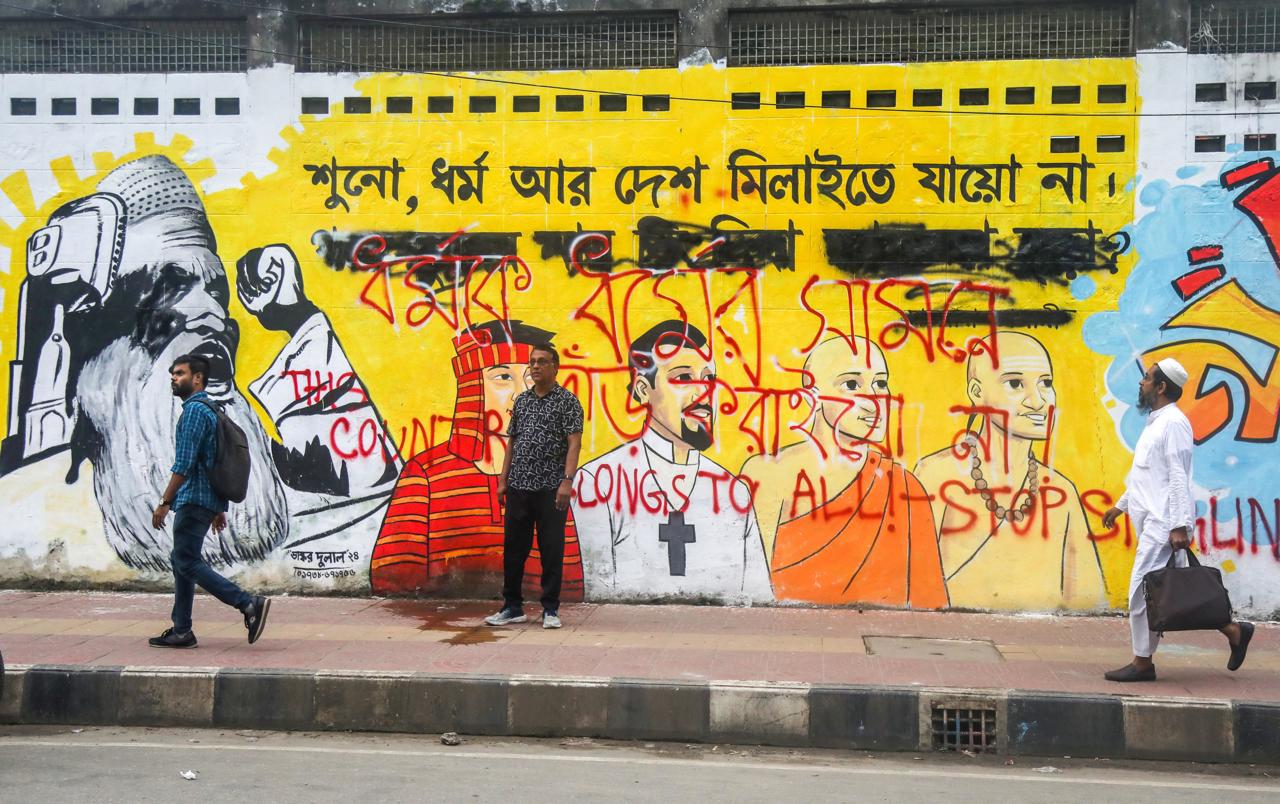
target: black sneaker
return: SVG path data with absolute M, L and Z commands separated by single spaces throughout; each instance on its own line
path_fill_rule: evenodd
M 158 636 L 149 639 L 149 646 L 160 648 L 196 648 L 197 640 L 192 630 L 179 635 L 174 628 L 168 628 Z
M 269 597 L 255 595 L 250 606 L 244 613 L 245 626 L 248 630 L 248 641 L 251 645 L 259 639 L 264 629 L 271 602 Z

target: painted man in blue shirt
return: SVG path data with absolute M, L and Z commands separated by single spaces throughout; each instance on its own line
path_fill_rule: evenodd
M 208 476 L 217 452 L 217 417 L 210 407 L 212 400 L 204 389 L 210 367 L 208 360 L 198 354 L 178 357 L 170 368 L 172 393 L 183 400 L 183 410 L 176 429 L 176 458 L 171 470 L 171 478 L 152 517 L 152 526 L 161 531 L 170 508 L 176 513 L 171 560 L 175 581 L 175 600 L 172 612 L 173 626 L 148 641 L 152 647 L 191 648 L 197 645 L 191 621 L 195 584 L 227 605 L 233 606 L 243 614 L 249 643 L 256 642 L 263 630 L 270 605 L 269 597 L 249 595 L 233 582 L 218 574 L 202 557 L 203 541 L 211 526 L 216 535 L 225 528 L 228 502 L 214 491 Z

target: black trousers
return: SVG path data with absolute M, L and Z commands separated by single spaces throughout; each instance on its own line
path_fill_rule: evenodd
M 531 491 L 508 489 L 506 499 L 506 513 L 504 529 L 504 607 L 523 610 L 522 582 L 526 563 L 532 548 L 535 530 L 541 558 L 542 608 L 546 611 L 558 611 L 561 590 L 567 510 L 557 510 L 555 503 L 556 489 Z

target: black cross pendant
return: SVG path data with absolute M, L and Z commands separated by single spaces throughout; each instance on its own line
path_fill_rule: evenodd
M 686 572 L 686 544 L 696 543 L 696 533 L 695 526 L 684 523 L 684 513 L 680 511 L 670 511 L 667 523 L 659 526 L 659 542 L 667 544 L 670 575 L 675 576 L 684 576 Z

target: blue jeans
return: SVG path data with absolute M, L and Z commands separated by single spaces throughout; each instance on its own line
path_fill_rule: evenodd
M 195 586 L 199 586 L 225 604 L 241 609 L 252 602 L 252 597 L 233 582 L 216 573 L 201 556 L 203 542 L 216 513 L 199 505 L 186 504 L 176 511 L 174 526 L 174 548 L 170 555 L 175 581 L 175 600 L 172 612 L 173 627 L 176 632 L 184 633 L 190 630 Z

